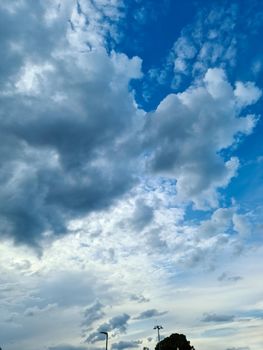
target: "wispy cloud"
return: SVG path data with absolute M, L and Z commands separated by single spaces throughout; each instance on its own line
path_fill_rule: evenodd
M 139 320 L 162 316 L 166 314 L 168 312 L 166 311 L 161 312 L 156 309 L 148 309 L 150 310 L 143 311 L 141 314 L 134 318 L 135 319 Z

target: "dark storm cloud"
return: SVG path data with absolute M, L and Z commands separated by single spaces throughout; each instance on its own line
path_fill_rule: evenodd
M 233 322 L 234 320 L 234 316 L 232 315 L 220 315 L 213 313 L 205 313 L 203 316 L 202 321 L 205 322 L 213 322 L 218 323 L 223 322 L 221 323 L 228 322 Z
M 1 167 L 0 172 L 0 234 L 5 237 L 12 237 L 16 243 L 24 243 L 38 247 L 45 233 L 50 233 L 56 236 L 66 233 L 68 220 L 108 207 L 134 184 L 134 170 L 131 162 L 137 151 L 131 144 L 136 109 L 128 89 L 129 80 L 139 74 L 139 60 L 129 60 L 124 56 L 109 57 L 103 49 L 81 56 L 66 54 L 65 37 L 67 26 L 67 7 L 61 15 L 61 19 L 48 24 L 44 21 L 45 13 L 41 6 L 32 1 L 32 7 L 27 4 L 22 4 L 17 11 L 10 12 L 2 10 L 0 17 L 4 23 L 5 31 L 1 42 L 3 54 L 1 58 L 5 70 L 0 79 L 4 93 L 0 97 L 1 106 L 0 119 L 2 145 L 0 152 Z M 61 46 L 61 56 L 52 53 Z M 127 72 L 119 71 L 119 65 L 126 66 Z
M 150 309 L 148 310 L 147 310 L 141 313 L 141 314 L 134 318 L 135 319 L 139 320 L 141 319 L 145 319 L 155 317 L 161 316 L 166 314 L 167 312 L 168 311 L 160 312 L 158 310 L 154 309 Z

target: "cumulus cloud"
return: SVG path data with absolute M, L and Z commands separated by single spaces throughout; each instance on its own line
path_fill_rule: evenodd
M 196 208 L 216 207 L 218 203 L 217 188 L 226 187 L 230 181 L 236 174 L 239 164 L 238 158 L 233 157 L 225 160 L 220 154 L 220 152 L 236 143 L 236 137 L 241 134 L 247 134 L 251 133 L 256 123 L 257 118 L 251 114 L 240 118 L 240 110 L 237 106 L 240 96 L 235 96 L 233 88 L 227 80 L 225 73 L 222 69 L 209 69 L 205 75 L 203 82 L 200 86 L 192 86 L 184 92 L 167 96 L 153 113 L 149 114 L 145 129 L 145 145 L 151 152 L 148 158 L 148 168 L 155 173 L 176 179 L 177 195 L 183 200 L 192 200 Z M 259 96 L 256 92 L 254 96 L 256 100 Z
M 153 208 L 145 204 L 143 200 L 138 199 L 135 204 L 135 208 L 133 213 L 133 217 L 131 218 L 130 222 L 132 226 L 136 231 L 143 230 L 152 220 L 154 216 L 154 212 Z
M 252 229 L 252 225 L 251 220 L 250 220 L 248 215 L 243 215 L 235 213 L 233 216 L 233 222 L 235 231 L 239 233 L 241 237 L 245 237 L 250 235 Z
M 200 46 L 185 38 L 178 41 L 174 58 L 176 75 L 189 77 L 190 61 L 198 58 L 192 75 L 204 79 L 196 80 L 183 92 L 167 96 L 153 112 L 148 114 L 138 109 L 130 82 L 141 77 L 141 59 L 112 51 L 118 35 L 115 25 L 122 15 L 122 0 L 93 0 L 32 2 L 3 0 L 0 5 L 1 39 L 0 98 L 1 102 L 0 123 L 1 148 L 0 153 L 0 216 L 1 316 L 1 340 L 11 349 L 15 349 L 14 334 L 22 349 L 34 349 L 44 341 L 47 348 L 54 350 L 85 350 L 85 346 L 78 346 L 81 326 L 83 338 L 95 349 L 96 343 L 106 338 L 99 331 L 109 331 L 116 342 L 113 346 L 117 349 L 137 348 L 141 341 L 122 341 L 132 319 L 132 325 L 166 314 L 155 309 L 145 310 L 143 303 L 153 300 L 160 301 L 162 295 L 168 296 L 176 278 L 178 298 L 174 307 L 180 309 L 189 301 L 189 290 L 183 286 L 180 270 L 201 265 L 209 270 L 216 256 L 220 265 L 220 271 L 224 271 L 227 258 L 239 248 L 238 239 L 245 239 L 251 231 L 250 216 L 239 212 L 234 208 L 220 208 L 219 189 L 226 187 L 237 172 L 239 160 L 228 155 L 242 136 L 251 133 L 257 121 L 256 115 L 246 115 L 246 108 L 260 99 L 261 91 L 251 82 L 229 83 L 219 57 L 226 63 L 228 53 L 229 63 L 234 57 L 234 43 L 229 42 L 228 51 L 216 45 L 217 38 L 222 38 L 231 27 L 230 22 L 220 34 L 221 29 L 206 31 L 214 46 L 204 44 L 200 33 Z M 202 294 L 203 280 L 198 278 L 191 291 L 196 307 L 188 319 L 202 315 L 202 301 L 209 299 L 215 290 L 206 289 L 207 298 Z M 220 281 L 237 281 L 240 265 L 255 273 L 251 285 L 257 285 L 259 274 L 253 264 L 248 265 L 242 261 L 232 274 L 221 275 Z M 190 202 L 202 209 L 215 208 L 196 221 L 187 220 L 185 204 Z M 32 256 L 26 247 L 15 247 L 8 239 L 38 248 L 42 244 L 52 242 L 39 260 Z M 232 316 L 211 313 L 203 316 L 206 322 L 228 322 Z M 222 304 L 233 293 L 232 284 L 224 283 L 225 292 L 219 295 Z M 209 273 L 204 279 L 214 282 L 215 276 Z M 110 306 L 110 315 L 106 315 L 105 304 Z M 251 290 L 249 295 L 258 295 L 258 289 Z M 207 69 L 211 64 L 222 68 Z M 189 268 L 186 277 L 190 279 L 192 272 Z M 249 273 L 242 269 L 245 279 Z M 256 254 L 254 249 L 249 256 Z M 142 295 L 147 291 L 147 298 Z
M 0 153 L 1 164 L 0 217 L 1 238 L 11 238 L 15 243 L 31 245 L 40 250 L 44 241 L 59 237 L 68 232 L 71 220 L 81 218 L 95 212 L 106 210 L 131 189 L 145 174 L 144 160 L 146 159 L 148 174 L 155 176 L 163 175 L 176 181 L 176 196 L 179 201 L 193 202 L 196 208 L 207 209 L 218 206 L 218 189 L 226 187 L 238 171 L 239 160 L 235 157 L 224 158 L 220 153 L 235 144 L 237 138 L 252 131 L 257 119 L 254 115 L 240 116 L 242 108 L 256 102 L 262 92 L 251 82 L 245 83 L 237 82 L 234 90 L 222 69 L 209 69 L 199 85 L 194 84 L 182 93 L 168 95 L 153 113 L 146 115 L 137 106 L 130 88 L 130 80 L 141 78 L 141 60 L 137 57 L 129 58 L 125 55 L 105 48 L 108 36 L 117 41 L 115 24 L 122 16 L 122 1 L 82 1 L 74 2 L 69 0 L 62 3 L 49 1 L 47 7 L 37 3 L 31 7 L 25 2 L 15 2 L 12 6 L 5 1 L 0 7 L 0 13 L 6 32 L 2 34 L 1 48 L 3 68 L 0 75 L 2 109 L 0 119 L 2 147 Z M 129 221 L 132 228 L 138 231 L 143 230 L 152 223 L 155 214 L 153 206 L 139 199 Z M 196 55 L 196 50 L 189 40 L 181 38 L 174 49 L 182 59 L 190 59 Z M 241 230 L 240 218 L 236 217 L 236 227 Z M 155 235 L 157 245 L 164 241 Z M 28 13 L 34 14 L 25 22 Z
M 234 92 L 234 93 L 237 98 L 238 104 L 242 107 L 255 103 L 261 96 L 262 94 L 261 90 L 255 86 L 256 85 L 252 82 L 243 83 L 241 82 L 236 82 L 236 86 Z
M 0 117 L 1 129 L 1 136 L 5 146 L 1 150 L 2 167 L 1 172 L 1 218 L 0 222 L 1 234 L 5 237 L 11 236 L 16 243 L 25 243 L 37 246 L 43 237 L 64 234 L 67 230 L 67 222 L 72 218 L 108 207 L 113 201 L 129 189 L 134 182 L 133 169 L 130 162 L 136 153 L 136 147 L 131 150 L 131 137 L 135 124 L 137 112 L 132 95 L 129 91 L 129 80 L 140 76 L 140 62 L 138 58 L 129 59 L 123 54 L 108 54 L 98 41 L 94 50 L 82 54 L 72 46 L 66 15 L 61 10 L 54 21 L 48 24 L 44 21 L 29 23 L 32 38 L 37 40 L 37 34 L 46 39 L 42 41 L 43 52 L 37 51 L 36 44 L 16 33 L 25 32 L 27 25 L 21 31 L 23 14 L 27 11 L 34 13 L 37 18 L 46 15 L 44 10 L 38 3 L 29 10 L 24 3 L 21 10 L 10 13 L 2 9 L 2 16 L 6 23 L 7 32 L 2 43 L 5 54 L 2 61 L 6 68 L 2 75 L 2 88 L 1 97 L 3 109 Z M 14 50 L 10 45 L 12 41 L 19 42 L 19 49 Z M 78 11 L 73 7 L 68 5 L 67 14 L 71 11 Z M 9 30 L 16 21 L 15 30 Z M 115 153 L 116 161 L 112 158 Z

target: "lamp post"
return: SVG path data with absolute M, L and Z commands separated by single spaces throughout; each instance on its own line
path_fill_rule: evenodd
M 161 325 L 157 325 L 153 328 L 154 330 L 157 329 L 158 339 L 158 346 L 159 350 L 160 350 L 161 347 L 160 342 L 160 329 L 164 329 L 163 328 Z
M 102 332 L 104 331 L 100 332 L 100 333 L 105 335 L 106 337 L 106 350 L 108 349 L 108 332 Z

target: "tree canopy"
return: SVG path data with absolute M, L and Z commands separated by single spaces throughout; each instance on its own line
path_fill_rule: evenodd
M 194 347 L 190 345 L 190 340 L 189 342 L 184 334 L 180 334 L 176 333 L 174 334 L 172 334 L 161 341 L 156 345 L 155 350 L 195 350 L 195 348 Z

